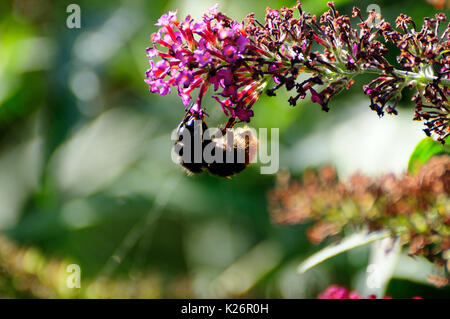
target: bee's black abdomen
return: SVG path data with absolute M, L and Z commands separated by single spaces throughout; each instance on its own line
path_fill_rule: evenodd
M 201 155 L 200 161 L 196 161 L 195 152 L 200 152 L 202 155 L 205 142 L 202 139 L 203 133 L 208 128 L 205 122 L 201 119 L 200 119 L 195 115 L 188 114 L 180 124 L 177 131 L 178 139 L 175 144 L 175 151 L 179 156 L 178 161 L 181 166 L 186 169 L 189 173 L 196 174 L 203 172 L 205 164 Z M 190 138 L 186 141 L 182 140 L 187 137 L 182 135 L 185 133 L 189 133 Z M 200 120 L 201 120 L 201 127 L 197 127 Z M 184 152 L 188 147 L 190 152 Z M 182 156 L 186 153 L 190 153 L 190 155 Z
M 235 146 L 231 149 L 227 149 L 223 147 L 217 146 L 216 142 L 216 146 L 213 151 L 213 155 L 220 154 L 221 162 L 214 161 L 214 162 L 207 164 L 206 168 L 211 174 L 216 175 L 222 177 L 228 177 L 236 174 L 242 171 L 247 167 L 247 163 L 238 163 L 238 150 Z
M 222 177 L 229 177 L 238 173 L 242 171 L 247 167 L 245 164 L 235 163 L 212 163 L 207 166 L 207 169 L 211 174 L 216 175 Z

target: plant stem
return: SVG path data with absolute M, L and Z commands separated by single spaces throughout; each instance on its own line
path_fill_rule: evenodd
M 424 80 L 428 82 L 431 82 L 439 78 L 435 76 L 428 76 L 422 73 L 418 73 L 414 72 L 400 70 L 394 69 L 392 73 L 399 76 L 403 78 L 419 79 L 423 81 Z M 383 71 L 373 67 L 370 67 L 367 69 L 370 73 L 383 74 Z M 441 79 L 440 78 L 439 83 L 446 86 L 450 86 L 450 80 L 446 79 Z

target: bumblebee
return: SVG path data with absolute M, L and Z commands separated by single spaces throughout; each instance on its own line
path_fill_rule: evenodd
M 256 153 L 257 141 L 251 130 L 247 127 L 232 129 L 236 122 L 235 119 L 230 119 L 223 128 L 219 130 L 220 134 L 215 134 L 211 135 L 205 133 L 209 132 L 208 127 L 204 119 L 197 114 L 192 114 L 188 112 L 182 122 L 179 124 L 177 132 L 177 139 L 175 143 L 175 151 L 180 155 L 178 161 L 181 166 L 190 174 L 198 174 L 206 171 L 213 175 L 228 178 L 243 171 L 252 161 Z M 211 155 L 205 159 L 204 153 Z

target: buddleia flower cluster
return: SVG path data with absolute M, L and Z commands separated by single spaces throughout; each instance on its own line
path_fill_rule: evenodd
M 446 273 L 447 278 L 430 278 L 439 285 L 448 285 L 450 262 L 450 155 L 434 156 L 422 167 L 416 175 L 406 174 L 400 177 L 390 174 L 372 178 L 366 177 L 358 173 L 353 175 L 347 181 L 339 181 L 333 167 L 325 167 L 318 172 L 305 171 L 302 183 L 292 178 L 286 173 L 279 173 L 277 186 L 268 195 L 269 207 L 273 220 L 278 223 L 287 224 L 312 223 L 307 232 L 309 240 L 314 243 L 319 243 L 328 238 L 340 239 L 346 234 L 363 230 L 374 231 L 387 231 L 403 245 L 411 256 L 423 256 L 433 262 Z
M 355 76 L 366 73 L 375 73 L 375 79 L 364 86 L 364 92 L 370 99 L 369 107 L 379 115 L 398 113 L 397 106 L 405 88 L 414 89 L 415 93 L 412 99 L 415 104 L 414 120 L 424 121 L 425 133 L 444 143 L 445 138 L 450 134 L 449 119 L 450 50 L 449 45 L 450 29 L 448 25 L 444 31 L 439 33 L 447 18 L 440 12 L 433 18 L 425 18 L 423 25 L 418 27 L 411 18 L 403 14 L 398 17 L 393 26 L 373 12 L 365 19 L 357 7 L 352 10 L 352 18 L 337 11 L 333 2 L 328 3 L 329 10 L 318 18 L 303 10 L 300 2 L 293 8 L 267 9 L 264 21 L 258 21 L 253 13 L 248 15 L 243 23 L 233 20 L 214 7 L 199 21 L 194 21 L 189 15 L 179 21 L 176 10 L 163 15 L 156 24 L 160 29 L 151 36 L 152 44 L 147 50 L 150 66 L 146 74 L 146 80 L 152 92 L 164 95 L 175 89 L 189 112 L 203 118 L 206 114 L 203 99 L 208 90 L 214 92 L 212 96 L 227 117 L 248 123 L 254 115 L 253 106 L 266 88 L 267 95 L 274 96 L 281 87 L 292 93 L 288 101 L 293 107 L 308 95 L 312 102 L 319 104 L 324 111 L 329 111 L 332 98 L 340 92 L 352 87 Z M 397 58 L 398 70 L 386 57 L 388 53 L 387 42 L 397 46 L 400 52 Z

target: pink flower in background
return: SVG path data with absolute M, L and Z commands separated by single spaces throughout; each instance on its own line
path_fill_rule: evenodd
M 366 298 L 363 296 L 354 291 L 350 291 L 345 287 L 340 286 L 336 285 L 331 285 L 322 293 L 316 298 L 321 299 L 377 299 L 377 296 L 373 294 L 370 295 Z M 391 299 L 393 298 L 389 296 L 385 296 L 381 299 Z M 421 297 L 415 296 L 417 297 L 410 298 L 413 299 L 424 299 Z
M 356 292 L 352 291 L 349 291 L 347 288 L 335 285 L 332 285 L 327 288 L 323 293 L 318 296 L 318 299 L 364 299 L 364 297 L 363 297 Z

